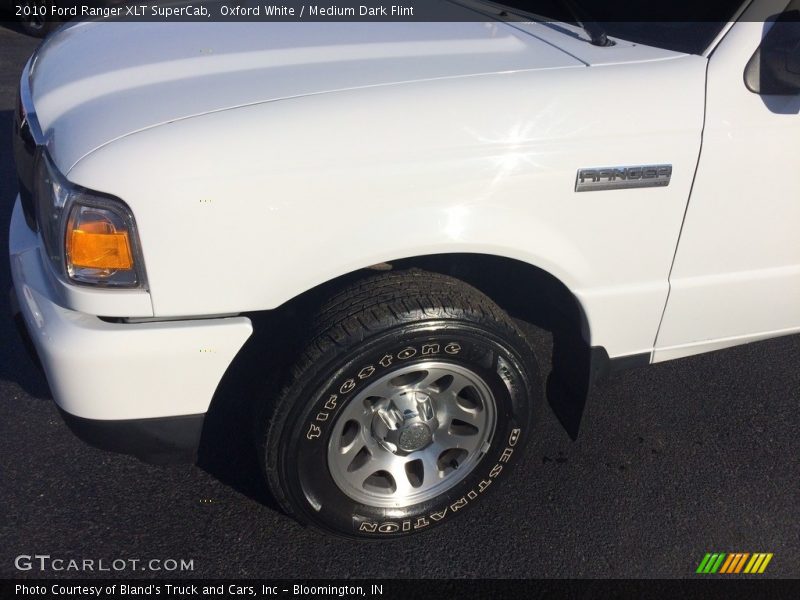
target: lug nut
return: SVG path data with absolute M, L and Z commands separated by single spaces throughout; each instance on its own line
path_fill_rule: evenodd
M 419 417 L 424 421 L 430 421 L 434 416 L 434 411 L 433 404 L 430 397 L 426 394 L 416 393 L 415 397 L 417 410 Z
M 377 411 L 377 416 L 381 419 L 388 429 L 394 431 L 400 428 L 403 423 L 403 417 L 399 410 L 393 406 L 382 408 Z

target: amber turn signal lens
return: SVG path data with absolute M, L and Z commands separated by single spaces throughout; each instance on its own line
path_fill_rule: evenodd
M 78 218 L 71 223 L 72 227 L 68 232 L 67 243 L 67 253 L 68 261 L 73 267 L 108 270 L 128 270 L 134 268 L 130 242 L 127 230 L 123 228 L 118 228 L 119 223 L 115 224 L 116 219 L 108 211 L 100 210 L 84 209 Z
M 133 265 L 128 239 L 127 232 L 104 234 L 91 233 L 80 230 L 74 230 L 71 235 L 71 249 L 70 258 L 73 265 L 79 267 L 106 269 L 131 269 Z

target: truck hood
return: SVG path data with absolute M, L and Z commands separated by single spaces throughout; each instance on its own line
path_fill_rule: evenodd
M 34 108 L 50 152 L 59 169 L 67 173 L 81 158 L 116 139 L 164 123 L 241 106 L 370 86 L 393 85 L 422 80 L 459 77 L 510 71 L 585 66 L 582 62 L 550 43 L 500 22 L 407 23 L 148 23 L 83 22 L 67 26 L 45 42 L 32 63 L 30 84 Z M 409 106 L 409 112 L 425 108 Z

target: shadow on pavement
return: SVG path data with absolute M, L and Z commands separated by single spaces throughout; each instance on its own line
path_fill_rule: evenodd
M 271 412 L 297 350 L 298 325 L 291 310 L 277 309 L 276 314 L 248 315 L 253 321 L 254 333 L 229 368 L 218 387 L 206 417 L 198 457 L 198 466 L 223 483 L 232 487 L 241 493 L 275 510 L 281 510 L 267 489 L 256 449 L 261 446 L 259 441 L 264 432 L 262 427 L 271 417 Z
M 17 192 L 16 174 L 9 142 L 11 138 L 13 125 L 13 110 L 0 111 L 0 137 L 4 151 L 0 153 L 0 245 L 3 249 L 0 257 L 0 338 L 2 342 L 0 349 L 0 380 L 12 381 L 17 383 L 30 395 L 37 398 L 50 399 L 51 395 L 44 375 L 31 358 L 13 319 L 9 292 L 12 286 L 8 253 L 8 236 L 9 224 Z

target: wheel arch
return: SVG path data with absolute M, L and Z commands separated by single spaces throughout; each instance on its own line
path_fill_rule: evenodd
M 479 289 L 513 317 L 531 323 L 551 332 L 568 333 L 572 336 L 581 338 L 588 347 L 591 340 L 590 321 L 585 307 L 579 298 L 563 280 L 549 271 L 524 261 L 495 254 L 481 253 L 440 253 L 400 258 L 352 270 L 333 277 L 293 297 L 274 309 L 250 314 L 260 326 L 269 325 L 271 320 L 286 322 L 287 317 L 302 318 L 315 309 L 331 295 L 356 281 L 386 270 L 405 270 L 414 268 L 450 276 Z
M 469 253 L 447 253 L 402 258 L 344 273 L 298 295 L 273 310 L 248 313 L 254 324 L 254 333 L 226 372 L 210 405 L 200 450 L 200 464 L 228 480 L 239 470 L 227 463 L 226 452 L 219 452 L 219 444 L 230 445 L 230 431 L 246 427 L 257 420 L 246 400 L 259 390 L 272 390 L 277 394 L 294 361 L 302 351 L 303 330 L 309 318 L 327 298 L 344 287 L 383 270 L 402 270 L 415 268 L 447 275 L 463 281 L 480 290 L 514 318 L 532 324 L 552 334 L 552 371 L 547 383 L 548 401 L 568 433 L 576 436 L 593 368 L 588 317 L 579 299 L 561 280 L 545 270 L 526 262 L 498 255 Z M 250 486 L 243 478 L 241 486 Z M 543 372 L 549 366 L 542 363 Z

